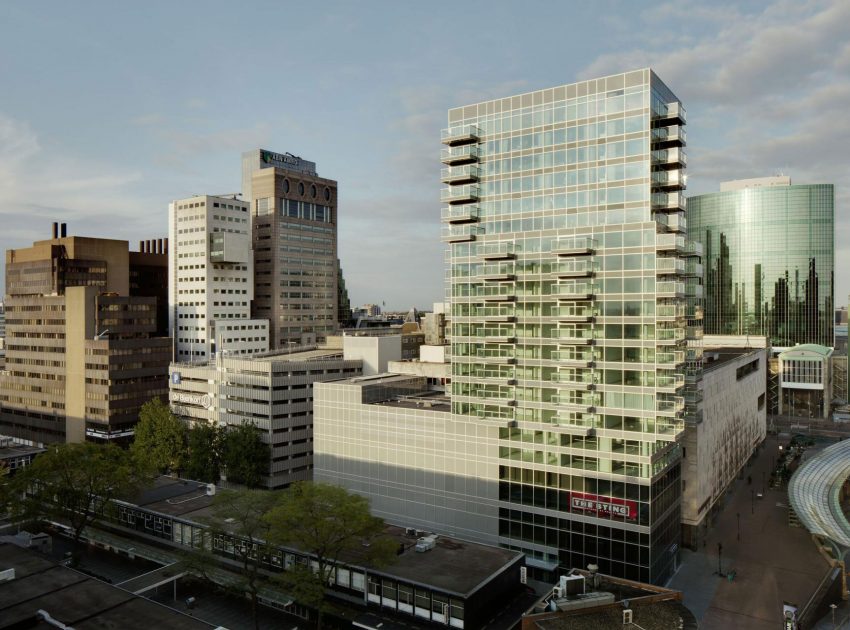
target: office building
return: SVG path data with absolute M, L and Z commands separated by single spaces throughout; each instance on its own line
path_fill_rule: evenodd
M 744 343 L 735 347 L 710 348 L 706 337 L 705 359 L 702 383 L 703 403 L 703 421 L 699 423 L 687 423 L 682 442 L 682 517 L 683 545 L 696 549 L 700 547 L 723 504 L 722 499 L 726 491 L 743 470 L 746 464 L 766 437 L 768 349 Z M 761 489 L 762 478 L 753 481 L 754 487 Z
M 240 426 L 244 420 L 252 423 L 271 450 L 271 461 L 262 482 L 266 488 L 282 488 L 293 482 L 311 480 L 313 464 L 313 386 L 315 382 L 345 378 L 361 374 L 361 361 L 344 359 L 340 350 L 311 349 L 289 353 L 285 352 L 254 356 L 218 355 L 215 361 L 203 365 L 195 363 L 173 363 L 170 367 L 170 401 L 173 412 L 188 423 L 207 422 L 221 427 Z
M 778 398 L 778 415 L 788 415 L 812 418 L 830 418 L 830 406 L 833 400 L 833 348 L 816 344 L 801 344 L 778 353 L 779 400 Z
M 285 348 L 289 345 L 308 345 L 323 341 L 337 330 L 339 292 L 337 246 L 337 182 L 318 176 L 315 164 L 296 156 L 258 149 L 243 154 L 243 196 L 251 208 L 255 264 L 255 284 L 254 317 L 269 320 L 269 336 L 271 349 Z
M 705 254 L 705 334 L 732 335 L 765 335 L 773 347 L 783 348 L 808 343 L 831 346 L 833 342 L 834 288 L 834 188 L 831 184 L 793 185 L 787 176 L 721 183 L 721 191 L 689 197 L 687 207 L 688 228 L 693 238 L 702 242 Z
M 171 248 L 169 255 L 169 324 L 175 341 L 174 356 L 177 361 L 206 363 L 219 351 L 242 355 L 268 351 L 268 321 L 251 319 L 251 304 L 254 297 L 254 263 L 250 231 L 249 204 L 233 197 L 205 195 L 174 201 L 169 206 L 169 229 Z
M 127 241 L 75 237 L 59 236 L 54 224 L 54 239 L 34 243 L 32 247 L 6 251 L 6 287 L 7 341 L 5 370 L 0 376 L 0 433 L 33 444 L 90 440 L 126 440 L 132 435 L 141 405 L 155 397 L 167 395 L 167 368 L 171 352 L 171 338 L 158 336 L 157 296 L 132 294 L 131 276 L 138 261 L 146 268 L 136 272 L 136 277 L 149 278 L 150 268 L 164 268 L 164 254 L 148 253 L 140 258 L 130 252 Z M 144 280 L 145 292 L 166 292 Z
M 599 566 L 600 572 L 642 581 L 664 581 L 676 567 L 681 521 L 681 438 L 687 413 L 695 422 L 701 412 L 696 392 L 686 402 L 685 387 L 697 391 L 700 374 L 699 247 L 687 241 L 684 213 L 685 111 L 679 100 L 649 68 L 452 109 L 443 136 L 443 237 L 450 247 L 449 298 L 451 302 L 452 412 L 499 430 L 499 544 L 523 550 L 539 568 Z

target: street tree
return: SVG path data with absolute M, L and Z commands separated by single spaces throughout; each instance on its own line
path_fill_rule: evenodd
M 169 407 L 158 398 L 154 398 L 141 407 L 139 421 L 135 427 L 134 441 L 129 450 L 139 463 L 161 473 L 180 470 L 185 460 L 186 450 L 186 427 L 171 411 Z
M 249 421 L 243 421 L 240 426 L 227 428 L 222 441 L 222 461 L 227 477 L 227 481 L 243 485 L 249 488 L 255 488 L 261 486 L 263 474 L 268 470 L 270 461 L 270 447 L 262 441 L 256 428 Z
M 345 489 L 333 485 L 309 482 L 298 482 L 282 492 L 279 503 L 268 514 L 271 540 L 276 544 L 290 546 L 312 556 L 312 562 L 289 567 L 279 578 L 295 599 L 317 611 L 319 628 L 326 609 L 325 590 L 334 583 L 336 565 L 344 559 L 361 565 L 380 566 L 390 562 L 397 546 L 385 533 L 384 521 L 370 514 L 368 502 L 364 497 L 348 493 Z
M 220 477 L 221 439 L 221 432 L 217 426 L 213 424 L 199 422 L 193 425 L 188 432 L 188 453 L 184 475 L 188 478 L 209 483 L 217 483 Z
M 30 465 L 17 472 L 10 482 L 11 489 L 10 506 L 14 517 L 26 520 L 48 519 L 68 524 L 76 551 L 85 528 L 112 514 L 115 509 L 113 500 L 135 495 L 151 478 L 125 450 L 111 444 L 73 443 L 52 446 L 45 452 L 36 457 Z

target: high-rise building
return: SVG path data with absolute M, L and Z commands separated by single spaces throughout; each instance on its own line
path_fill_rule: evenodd
M 688 228 L 693 238 L 702 242 L 705 253 L 705 334 L 766 336 L 774 347 L 788 347 L 808 343 L 833 346 L 834 292 L 834 187 L 830 184 L 792 185 L 789 177 L 771 177 L 722 183 L 720 192 L 689 197 L 687 207 Z
M 337 330 L 338 297 L 337 228 L 337 182 L 318 176 L 315 164 L 296 156 L 257 149 L 243 154 L 243 196 L 250 203 L 255 257 L 255 297 L 253 311 L 255 317 L 269 320 L 270 348 L 285 348 L 291 344 L 307 345 L 322 341 Z
M 684 212 L 685 110 L 679 100 L 650 69 L 645 69 L 451 109 L 443 134 L 443 238 L 450 250 L 449 299 L 451 306 L 452 413 L 499 429 L 499 543 L 526 552 L 537 567 L 600 565 L 600 572 L 642 581 L 663 581 L 674 570 L 681 533 L 681 436 L 687 415 L 696 422 L 701 412 L 697 386 L 701 374 L 700 247 L 687 241 Z
M 169 254 L 169 323 L 175 346 L 174 355 L 177 361 L 206 363 L 218 351 L 243 355 L 268 351 L 268 320 L 251 319 L 251 303 L 254 297 L 254 261 L 250 231 L 249 204 L 232 197 L 206 195 L 175 201 L 169 205 L 169 231 L 171 246 Z
M 55 223 L 52 240 L 35 242 L 32 247 L 6 251 L 6 277 L 7 351 L 5 371 L 0 376 L 0 433 L 35 444 L 92 440 L 127 440 L 132 434 L 142 403 L 167 394 L 167 368 L 171 353 L 171 338 L 159 335 L 157 303 L 167 290 L 154 282 L 165 267 L 165 254 L 154 252 L 129 252 L 127 241 L 66 236 L 63 224 L 61 237 Z

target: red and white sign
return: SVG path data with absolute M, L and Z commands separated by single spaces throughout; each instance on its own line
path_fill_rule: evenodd
M 571 506 L 572 510 L 578 510 L 598 516 L 603 517 L 611 517 L 611 516 L 633 520 L 637 520 L 637 502 L 613 497 L 600 496 L 591 494 L 571 492 Z

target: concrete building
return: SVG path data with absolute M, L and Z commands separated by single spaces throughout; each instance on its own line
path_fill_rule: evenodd
M 696 549 L 713 522 L 716 510 L 722 505 L 719 501 L 729 486 L 738 476 L 766 436 L 766 395 L 768 351 L 765 347 L 757 348 L 705 348 L 705 363 L 702 382 L 703 412 L 702 423 L 687 424 L 682 442 L 682 512 L 683 544 Z
M 270 349 L 286 348 L 288 344 L 307 345 L 322 341 L 337 330 L 339 292 L 337 246 L 337 182 L 317 175 L 315 164 L 296 156 L 258 149 L 243 154 L 243 194 L 251 209 L 255 263 L 255 286 L 254 317 L 269 320 Z
M 289 353 L 271 353 L 266 355 L 242 357 L 225 354 L 206 364 L 172 363 L 169 369 L 171 374 L 169 398 L 173 412 L 188 423 L 207 422 L 221 427 L 238 426 L 247 421 L 255 426 L 264 442 L 271 447 L 271 459 L 263 484 L 269 488 L 282 488 L 293 482 L 311 479 L 313 464 L 313 383 L 350 377 L 361 373 L 361 361 L 345 359 L 338 350 L 313 349 Z
M 817 418 L 830 418 L 830 407 L 833 397 L 832 348 L 813 344 L 801 344 L 783 351 L 778 354 L 779 374 L 779 414 Z
M 158 297 L 133 295 L 134 286 L 130 280 L 137 257 L 129 250 L 127 241 L 60 236 L 54 224 L 54 239 L 34 243 L 31 248 L 6 251 L 6 287 L 7 341 L 5 370 L 0 375 L 0 433 L 34 444 L 91 440 L 123 440 L 132 436 L 140 406 L 154 397 L 167 395 L 167 368 L 171 350 L 171 338 L 159 336 Z M 163 269 L 164 253 L 142 252 L 143 267 Z M 136 276 L 147 293 L 166 290 L 152 285 L 144 269 Z
M 649 68 L 451 109 L 443 136 L 443 239 L 449 246 L 452 361 L 452 411 L 468 421 L 499 427 L 500 544 L 523 550 L 539 568 L 599 566 L 601 572 L 640 581 L 663 582 L 675 569 L 680 538 L 680 440 L 687 420 L 698 422 L 701 353 L 699 245 L 688 242 L 684 215 L 685 111 L 680 101 Z
M 814 343 L 827 346 L 833 344 L 834 296 L 834 189 L 832 184 L 792 185 L 789 177 L 780 177 L 721 183 L 721 192 L 689 197 L 687 207 L 688 226 L 693 237 L 703 243 L 705 250 L 705 334 L 766 335 L 774 348 L 785 348 L 800 344 Z
M 254 257 L 251 238 L 250 205 L 231 196 L 213 196 L 205 195 L 174 201 L 169 206 L 169 233 L 171 248 L 169 255 L 169 325 L 174 341 L 174 359 L 183 362 L 207 362 L 219 351 L 242 355 L 265 352 L 269 349 L 268 320 L 251 319 L 251 305 L 254 298 Z

